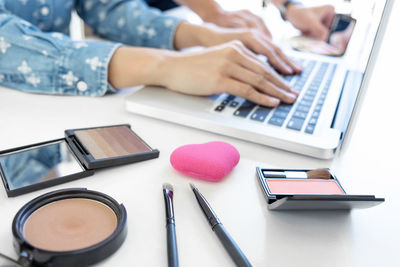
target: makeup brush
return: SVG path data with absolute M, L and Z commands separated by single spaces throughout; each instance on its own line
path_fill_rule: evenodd
M 173 188 L 171 184 L 165 183 L 163 186 L 163 192 L 165 204 L 166 214 L 167 241 L 168 261 L 168 267 L 178 267 L 178 255 L 176 238 L 175 229 L 175 222 L 173 204 Z
M 308 171 L 294 171 L 288 170 L 284 171 L 268 170 L 264 170 L 262 171 L 265 178 L 285 178 L 314 179 L 329 179 L 331 178 L 331 174 L 328 168 L 321 168 L 317 169 Z
M 234 262 L 236 266 L 241 267 L 250 267 L 252 266 L 244 254 L 226 230 L 217 216 L 205 198 L 193 184 L 190 184 L 191 189 L 192 189 L 195 196 L 200 207 L 208 221 L 212 229 Z

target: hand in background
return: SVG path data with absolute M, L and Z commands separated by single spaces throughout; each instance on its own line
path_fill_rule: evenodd
M 202 28 L 202 33 L 199 33 L 199 38 L 202 38 L 201 44 L 206 47 L 218 45 L 236 40 L 244 44 L 249 51 L 250 49 L 253 53 L 265 56 L 273 67 L 282 74 L 289 75 L 297 74 L 301 72 L 301 68 L 297 63 L 290 59 L 268 38 L 258 30 L 250 29 L 233 29 L 223 28 L 209 24 L 204 24 L 200 27 Z M 180 34 L 181 31 L 193 31 L 190 27 L 186 28 L 187 24 L 185 24 L 178 29 L 177 40 L 179 44 L 180 36 L 185 36 L 185 41 L 188 41 L 187 36 L 191 33 Z
M 300 30 L 304 35 L 316 38 L 322 40 L 326 41 L 328 37 L 329 33 L 329 29 L 335 14 L 334 7 L 330 5 L 326 5 L 315 7 L 305 7 L 297 4 L 293 4 L 288 7 L 286 14 L 286 19 L 291 22 L 293 26 Z
M 254 29 L 259 31 L 263 34 L 268 38 L 271 39 L 272 37 L 270 32 L 266 26 L 262 18 L 258 16 L 247 10 L 231 11 L 224 10 L 221 8 L 219 8 L 218 11 L 206 13 L 206 14 L 202 16 L 203 21 L 213 23 L 218 26 L 230 28 L 241 28 Z

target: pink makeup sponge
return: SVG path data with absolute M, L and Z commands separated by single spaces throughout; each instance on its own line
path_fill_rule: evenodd
M 236 148 L 227 143 L 219 141 L 215 141 L 202 144 L 192 144 L 179 147 L 173 151 L 170 157 L 170 162 L 174 169 L 186 175 L 214 182 L 219 181 L 230 173 L 239 161 L 240 155 Z

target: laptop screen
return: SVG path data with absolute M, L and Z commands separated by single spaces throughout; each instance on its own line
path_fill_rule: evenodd
M 392 0 L 358 0 L 350 2 L 352 11 L 351 15 L 357 22 L 354 32 L 345 55 L 344 55 L 348 69 L 342 91 L 336 113 L 332 123 L 332 127 L 338 129 L 342 132 L 342 140 L 347 132 L 354 112 L 361 101 L 356 102 L 363 96 L 362 91 L 367 85 L 373 70 L 374 65 L 379 49 L 391 8 Z

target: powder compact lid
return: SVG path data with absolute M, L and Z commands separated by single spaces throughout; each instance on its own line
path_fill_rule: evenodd
M 322 177 L 306 177 L 312 170 L 304 169 L 271 169 L 256 167 L 257 175 L 260 185 L 268 204 L 268 209 L 273 210 L 347 210 L 355 208 L 367 208 L 372 207 L 384 202 L 384 198 L 377 198 L 373 195 L 351 195 L 347 194 L 336 177 L 327 169 L 324 170 L 329 174 Z
M 99 192 L 79 188 L 77 189 L 64 189 L 51 192 L 38 197 L 29 202 L 20 209 L 14 218 L 12 228 L 15 241 L 15 247 L 19 256 L 19 262 L 27 264 L 23 266 L 37 265 L 60 266 L 86 266 L 100 261 L 114 253 L 122 244 L 127 234 L 126 222 L 127 216 L 125 208 L 111 197 Z
M 81 162 L 89 169 L 94 169 L 119 165 L 141 161 L 159 157 L 159 151 L 150 147 L 147 143 L 131 130 L 130 125 L 126 124 L 124 125 L 117 125 L 101 127 L 87 128 L 67 130 L 65 132 L 66 140 L 70 147 Z

